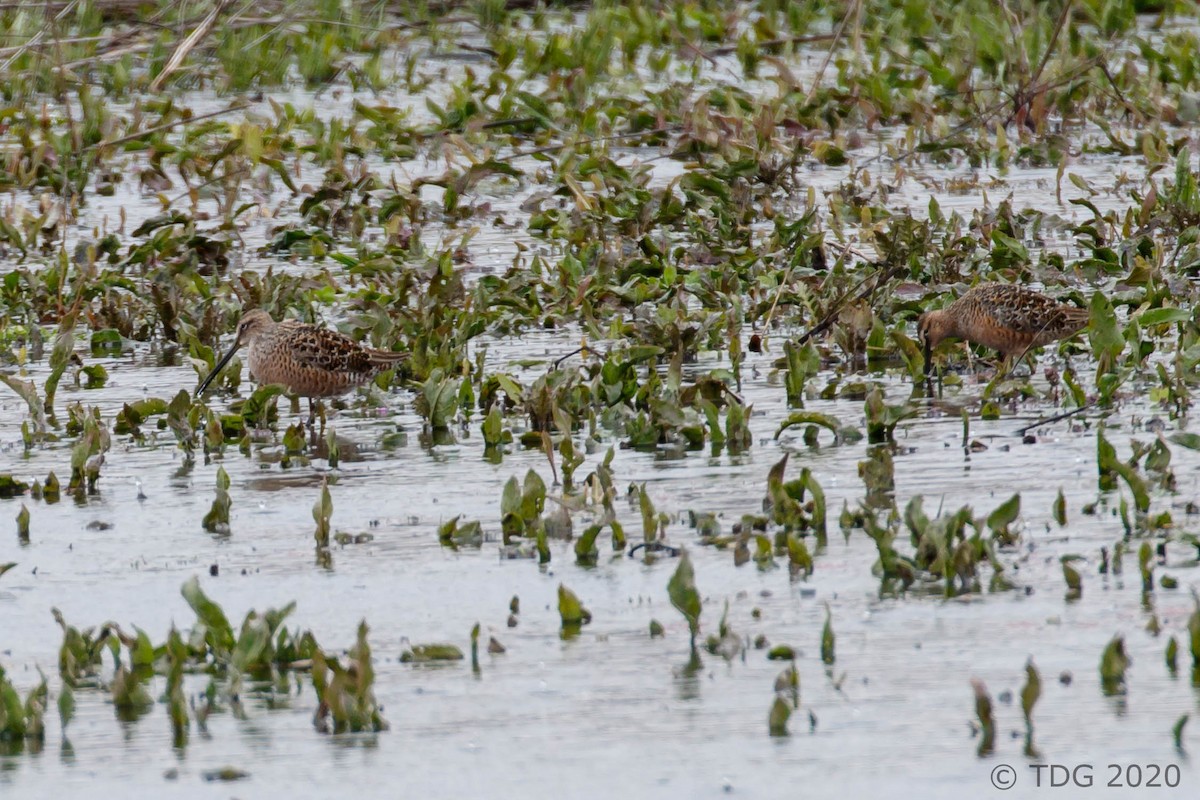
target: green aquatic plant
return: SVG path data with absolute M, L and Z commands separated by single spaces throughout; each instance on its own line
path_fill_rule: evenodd
M 413 645 L 403 650 L 400 657 L 401 663 L 425 663 L 463 660 L 464 656 L 461 649 L 457 645 L 445 643 L 430 643 Z
M 1099 482 L 1101 491 L 1111 491 L 1116 488 L 1118 476 L 1124 481 L 1132 493 L 1137 511 L 1144 513 L 1149 510 L 1150 500 L 1148 490 L 1144 480 L 1135 467 L 1118 459 L 1115 448 L 1109 443 L 1102 429 L 1097 432 Z
M 8 677 L 4 669 L 0 666 L 0 749 L 7 754 L 18 752 L 27 745 L 34 749 L 38 749 L 45 736 L 45 727 L 44 716 L 48 700 L 48 689 L 44 674 L 39 684 L 30 691 L 23 702 Z
M 981 735 L 979 744 L 977 748 L 977 754 L 981 757 L 987 756 L 994 750 L 996 725 L 993 713 L 993 705 L 984 683 L 978 679 L 972 679 L 971 683 L 975 700 L 975 709 Z
M 501 524 L 505 544 L 511 543 L 513 539 L 520 537 L 536 538 L 544 533 L 545 526 L 543 516 L 546 499 L 546 484 L 535 470 L 529 469 L 526 474 L 523 482 L 519 482 L 515 476 L 510 477 L 504 487 L 501 500 Z
M 787 701 L 777 695 L 772 702 L 768 717 L 768 725 L 769 735 L 773 737 L 785 737 L 789 735 L 788 724 L 792 711 L 791 707 Z
M 1153 574 L 1153 548 L 1148 541 L 1143 541 L 1139 548 L 1139 569 L 1142 580 L 1143 593 L 1148 593 L 1153 592 L 1154 585 Z
M 169 632 L 165 648 L 168 664 L 166 678 L 166 689 L 164 695 L 172 728 L 174 746 L 181 749 L 186 743 L 190 723 L 183 679 L 184 671 L 188 661 L 188 650 L 177 629 L 173 625 Z
M 1004 502 L 988 515 L 986 522 L 988 527 L 992 532 L 993 538 L 1002 544 L 1013 544 L 1018 537 L 1010 531 L 1010 527 L 1020 515 L 1020 494 L 1016 493 L 1008 500 Z
M 49 361 L 50 371 L 44 386 L 44 404 L 47 415 L 53 418 L 53 406 L 59 383 L 69 364 L 74 352 L 76 323 L 78 312 L 78 305 L 60 319 L 54 345 Z
M 212 506 L 201 522 L 203 527 L 207 532 L 227 535 L 230 531 L 229 520 L 229 513 L 231 501 L 228 491 L 230 486 L 230 479 L 224 467 L 218 467 L 216 479 L 215 496 Z
M 438 539 L 442 545 L 456 550 L 461 547 L 479 547 L 483 544 L 484 538 L 481 523 L 477 520 L 471 520 L 460 525 L 459 521 L 462 515 L 457 515 L 438 527 Z
M 30 540 L 30 515 L 27 507 L 23 503 L 20 510 L 16 516 L 17 531 L 18 541 L 23 544 L 28 544 Z
M 884 396 L 879 386 L 875 384 L 867 394 L 865 405 L 867 424 L 867 437 L 869 442 L 876 444 L 893 441 L 896 426 L 902 421 L 917 414 L 917 409 L 909 404 L 889 405 L 885 403 Z
M 591 612 L 586 609 L 576 594 L 560 582 L 558 589 L 558 609 L 561 621 L 561 633 L 564 638 L 571 638 L 578 635 L 582 626 L 591 622 L 592 618 Z
M 331 530 L 330 521 L 333 511 L 333 506 L 327 478 L 323 478 L 321 484 L 321 491 L 318 499 L 313 508 L 312 513 L 316 526 L 314 537 L 317 549 L 320 550 L 328 548 Z
M 685 618 L 689 627 L 692 653 L 695 653 L 701 610 L 701 601 L 696 587 L 693 567 L 688 553 L 685 548 L 681 553 L 677 567 L 668 583 L 668 595 L 672 604 Z
M 1125 674 L 1131 661 L 1125 650 L 1123 637 L 1118 635 L 1113 638 L 1104 649 L 1100 663 L 1100 672 L 1102 692 L 1106 695 L 1122 694 L 1126 691 Z
M 1042 690 L 1040 675 L 1031 658 L 1026 664 L 1025 670 L 1026 674 L 1026 680 L 1020 692 L 1021 708 L 1026 730 L 1025 741 L 1025 754 L 1031 757 L 1035 756 L 1036 752 L 1033 745 L 1033 727 L 1032 716 L 1033 710 L 1041 696 Z
M 1078 601 L 1082 596 L 1082 579 L 1080 574 L 1072 564 L 1076 561 L 1082 560 L 1082 556 L 1074 555 L 1065 555 L 1060 558 L 1064 579 L 1067 586 L 1066 601 Z
M 828 666 L 832 666 L 835 662 L 835 636 L 832 625 L 832 612 L 827 602 L 826 605 L 826 617 L 821 636 L 821 661 Z
M 796 407 L 804 407 L 804 391 L 806 383 L 817 374 L 820 368 L 820 359 L 816 349 L 810 341 L 801 346 L 789 341 L 784 343 L 784 348 L 787 370 L 784 383 L 789 406 Z
M 334 733 L 379 732 L 388 728 L 374 694 L 375 673 L 371 651 L 367 640 L 368 626 L 364 620 L 359 625 L 355 643 L 348 651 L 345 664 L 318 648 L 312 654 L 312 683 L 320 704 L 313 717 L 314 725 L 320 733 Z
M 744 648 L 743 638 L 733 629 L 728 620 L 729 606 L 727 600 L 719 624 L 717 632 L 709 634 L 704 643 L 704 649 L 711 654 L 720 656 L 730 662 L 742 653 Z
M 67 491 L 78 493 L 85 491 L 95 493 L 106 453 L 110 447 L 111 441 L 108 431 L 101 420 L 98 408 L 83 414 L 82 433 L 71 451 L 71 463 L 72 475 Z

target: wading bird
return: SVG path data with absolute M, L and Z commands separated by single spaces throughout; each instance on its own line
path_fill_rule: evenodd
M 408 357 L 407 353 L 372 349 L 338 332 L 290 319 L 276 323 L 262 308 L 245 311 L 238 325 L 236 338 L 231 348 L 224 354 L 198 388 L 195 395 L 202 394 L 240 348 L 247 348 L 249 372 L 259 384 L 279 384 L 293 394 L 309 398 L 311 426 L 315 398 L 338 396 L 369 381 L 378 373 L 393 367 Z
M 1064 304 L 1039 293 L 1016 285 L 990 283 L 976 286 L 944 309 L 926 312 L 918 320 L 918 333 L 924 347 L 926 377 L 930 374 L 933 348 L 946 338 L 959 338 L 1001 351 L 1006 360 L 1019 360 L 1032 348 L 1072 336 L 1088 325 L 1089 313 L 1087 309 Z

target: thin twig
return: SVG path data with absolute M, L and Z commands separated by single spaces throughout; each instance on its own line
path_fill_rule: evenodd
M 1045 426 L 1070 417 L 1096 406 L 1096 401 L 1091 401 L 1084 405 L 1063 413 L 1059 414 L 1047 419 L 1041 420 L 1017 430 L 1014 435 L 1018 436 L 1022 436 L 1028 431 L 1035 428 Z
M 149 91 L 153 93 L 159 92 L 167 79 L 176 71 L 191 51 L 212 31 L 221 13 L 231 4 L 233 0 L 219 0 L 204 20 L 183 40 L 179 44 L 161 71 L 150 84 Z
M 803 344 L 815 336 L 825 331 L 833 322 L 842 309 L 850 302 L 855 302 L 865 299 L 875 292 L 883 283 L 890 279 L 899 271 L 899 267 L 893 266 L 881 272 L 866 276 L 858 282 L 855 287 L 840 298 L 826 314 L 820 322 L 802 334 L 797 340 L 797 344 Z M 877 279 L 873 285 L 851 297 L 852 293 L 873 277 Z
M 783 37 L 755 43 L 756 47 L 764 49 L 782 46 L 788 44 L 805 44 L 829 41 L 834 38 L 834 34 L 825 34 Z M 715 48 L 707 54 L 713 56 L 720 56 L 732 54 L 738 50 L 738 45 L 731 45 Z
M 833 34 L 832 40 L 829 48 L 813 80 L 804 102 L 806 106 L 812 99 L 816 92 L 823 77 L 825 71 L 832 57 L 847 23 L 854 14 L 847 13 L 839 23 Z M 856 6 L 862 1 L 856 0 Z
M 646 136 L 650 136 L 671 132 L 673 128 L 669 126 L 649 130 L 610 135 L 556 144 L 524 151 L 519 151 L 503 156 L 497 157 L 497 161 L 508 161 L 523 157 L 554 152 L 576 146 Z
M 31 39 L 0 66 L 0 73 L 8 74 L 13 63 L 17 60 L 29 49 L 37 45 L 45 37 L 46 32 L 50 25 L 49 24 L 37 32 Z M 53 19 L 53 23 L 57 23 L 75 8 L 79 0 L 71 0 L 71 2 L 58 13 Z
M 577 354 L 584 352 L 588 348 L 584 347 L 579 347 L 567 353 L 554 361 L 552 369 L 558 369 L 565 360 Z
M 182 118 L 134 133 L 109 141 L 102 141 L 84 148 L 86 150 L 116 146 L 164 131 L 169 130 L 180 125 L 196 122 L 245 109 L 252 105 L 249 103 L 242 103 L 228 108 L 186 118 Z
M 1058 18 L 1050 40 L 1035 71 L 1016 93 L 1015 97 L 1014 109 L 1007 119 L 1006 124 L 1015 118 L 1023 106 L 1029 103 L 1039 92 L 1029 91 L 1039 80 L 1053 52 L 1061 32 L 1067 21 L 1071 8 L 1072 0 L 1066 0 Z
M 1004 100 L 998 101 L 985 109 L 975 117 L 954 127 L 944 136 L 937 138 L 936 142 L 949 141 L 969 129 L 984 123 L 1005 108 L 1014 99 L 1007 96 Z M 1053 80 L 1038 86 L 1032 93 L 1036 94 L 1065 85 L 1075 80 L 1087 72 L 1103 63 L 1103 56 L 1096 56 L 1083 61 L 1077 68 Z M 899 152 L 894 156 L 897 163 L 917 153 L 921 147 L 929 146 L 930 142 L 924 142 Z M 884 152 L 860 162 L 860 167 L 886 157 Z
M 1055 27 L 1050 41 L 1045 50 L 1036 70 L 1032 75 L 1029 81 L 1029 85 L 1035 84 L 1040 78 L 1044 70 L 1055 47 L 1057 40 L 1067 21 L 1072 4 L 1072 0 L 1066 0 Z

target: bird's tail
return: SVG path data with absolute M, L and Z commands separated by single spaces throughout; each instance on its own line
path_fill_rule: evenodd
M 378 350 L 369 350 L 369 356 L 372 364 L 380 368 L 387 368 L 404 361 L 408 359 L 411 353 L 406 352 Z
M 1072 332 L 1076 332 L 1087 326 L 1090 318 L 1090 313 L 1087 308 L 1070 307 L 1063 309 L 1063 316 L 1065 327 L 1070 328 Z

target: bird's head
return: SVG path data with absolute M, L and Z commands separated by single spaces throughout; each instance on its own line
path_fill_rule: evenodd
M 274 327 L 275 323 L 264 309 L 253 309 L 245 312 L 238 323 L 235 347 L 245 346 L 251 343 L 260 336 L 268 332 Z
M 926 376 L 930 373 L 932 362 L 932 350 L 944 339 L 956 336 L 957 332 L 954 320 L 944 311 L 928 311 L 920 316 L 917 328 L 918 336 L 923 348 Z

